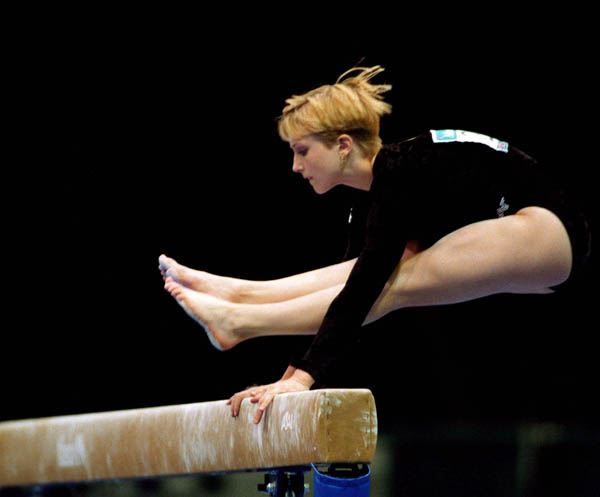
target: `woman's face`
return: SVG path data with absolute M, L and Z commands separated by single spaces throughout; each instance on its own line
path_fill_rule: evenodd
M 309 181 L 316 193 L 321 194 L 328 191 L 341 182 L 340 156 L 337 146 L 329 147 L 312 135 L 307 135 L 297 139 L 290 140 L 290 146 L 294 152 L 293 165 L 293 171 L 300 174 Z

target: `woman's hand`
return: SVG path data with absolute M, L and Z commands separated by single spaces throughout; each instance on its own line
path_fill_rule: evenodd
M 261 386 L 255 385 L 235 394 L 228 400 L 227 405 L 231 405 L 231 413 L 233 417 L 237 417 L 239 414 L 239 410 L 242 402 L 245 398 L 250 397 L 256 398 L 274 383 L 270 385 Z M 279 381 L 287 380 L 296 372 L 296 368 L 289 366 L 282 377 Z
M 258 424 L 262 418 L 264 412 L 270 404 L 275 395 L 283 393 L 305 391 L 309 390 L 314 383 L 312 376 L 306 372 L 292 367 L 289 367 L 281 379 L 274 383 L 267 385 L 251 387 L 232 396 L 226 404 L 231 406 L 231 412 L 234 417 L 238 416 L 241 403 L 245 398 L 250 397 L 252 403 L 258 404 L 254 423 Z

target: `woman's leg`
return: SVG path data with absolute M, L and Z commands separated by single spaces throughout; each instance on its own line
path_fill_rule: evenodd
M 355 263 L 356 259 L 296 275 L 269 281 L 253 281 L 220 276 L 192 269 L 178 263 L 162 254 L 159 259 L 159 268 L 165 280 L 169 278 L 187 288 L 230 302 L 249 304 L 260 304 L 287 301 L 344 283 L 347 279 Z
M 569 276 L 571 265 L 571 248 L 566 229 L 554 214 L 544 209 L 533 207 L 524 209 L 515 215 L 468 225 L 448 235 L 428 249 L 411 257 L 404 257 L 365 320 L 365 324 L 375 321 L 391 311 L 406 307 L 451 304 L 475 299 L 497 293 L 548 293 L 547 288 L 561 283 Z M 331 302 L 342 288 L 342 284 L 283 302 L 258 305 L 248 305 L 225 302 L 191 290 L 169 279 L 166 287 L 193 318 L 205 326 L 214 339 L 225 349 L 247 339 L 259 336 L 286 334 L 308 334 L 316 332 Z
M 537 207 L 528 207 L 511 216 L 479 222 L 462 228 L 448 235 L 398 268 L 388 283 L 388 292 L 378 302 L 384 312 L 389 307 L 396 309 L 408 307 L 450 304 L 462 302 L 498 293 L 552 293 L 549 287 L 560 284 L 567 279 L 571 271 L 572 255 L 570 242 L 567 232 L 559 218 L 548 210 Z
M 257 304 L 281 302 L 307 295 L 345 283 L 356 261 L 357 258 L 326 267 L 279 279 L 266 281 L 253 281 L 220 276 L 193 269 L 180 264 L 162 254 L 159 258 L 159 268 L 165 280 L 170 277 L 174 281 L 188 288 L 203 293 L 231 302 L 247 304 Z M 402 257 L 403 259 L 411 256 L 418 252 L 418 242 L 413 240 L 408 242 Z
M 262 304 L 239 304 L 218 299 L 210 295 L 195 291 L 183 286 L 167 277 L 165 287 L 189 315 L 204 328 L 215 347 L 221 350 L 227 350 L 245 340 L 261 336 L 315 334 L 319 327 L 331 302 L 345 285 L 341 284 L 286 301 Z

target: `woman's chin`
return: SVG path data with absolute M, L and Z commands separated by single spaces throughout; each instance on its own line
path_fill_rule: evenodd
M 321 195 L 326 193 L 331 190 L 334 186 L 326 185 L 318 185 L 312 184 L 313 189 L 317 194 Z

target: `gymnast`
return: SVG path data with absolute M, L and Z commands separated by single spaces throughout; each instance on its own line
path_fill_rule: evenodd
M 512 145 L 482 134 L 458 130 L 433 130 L 397 143 L 383 145 L 379 134 L 381 118 L 392 111 L 383 96 L 392 86 L 371 82 L 384 69 L 379 66 L 347 70 L 333 85 L 324 85 L 303 95 L 290 97 L 277 124 L 280 136 L 293 149 L 293 171 L 302 175 L 319 195 L 340 184 L 364 191 L 362 198 L 351 210 L 347 253 L 341 263 L 273 281 L 250 281 L 218 276 L 189 268 L 162 254 L 158 262 L 166 288 L 187 313 L 205 329 L 213 345 L 225 351 L 250 338 L 273 335 L 316 335 L 306 354 L 293 358 L 280 380 L 268 385 L 251 387 L 230 397 L 231 415 L 238 416 L 242 400 L 248 397 L 257 405 L 256 424 L 276 394 L 307 390 L 326 376 L 335 360 L 356 341 L 362 327 L 400 308 L 453 304 L 501 293 L 542 294 L 565 291 L 586 268 L 591 252 L 591 233 L 582 210 L 574 205 L 560 184 L 547 175 L 541 164 Z

